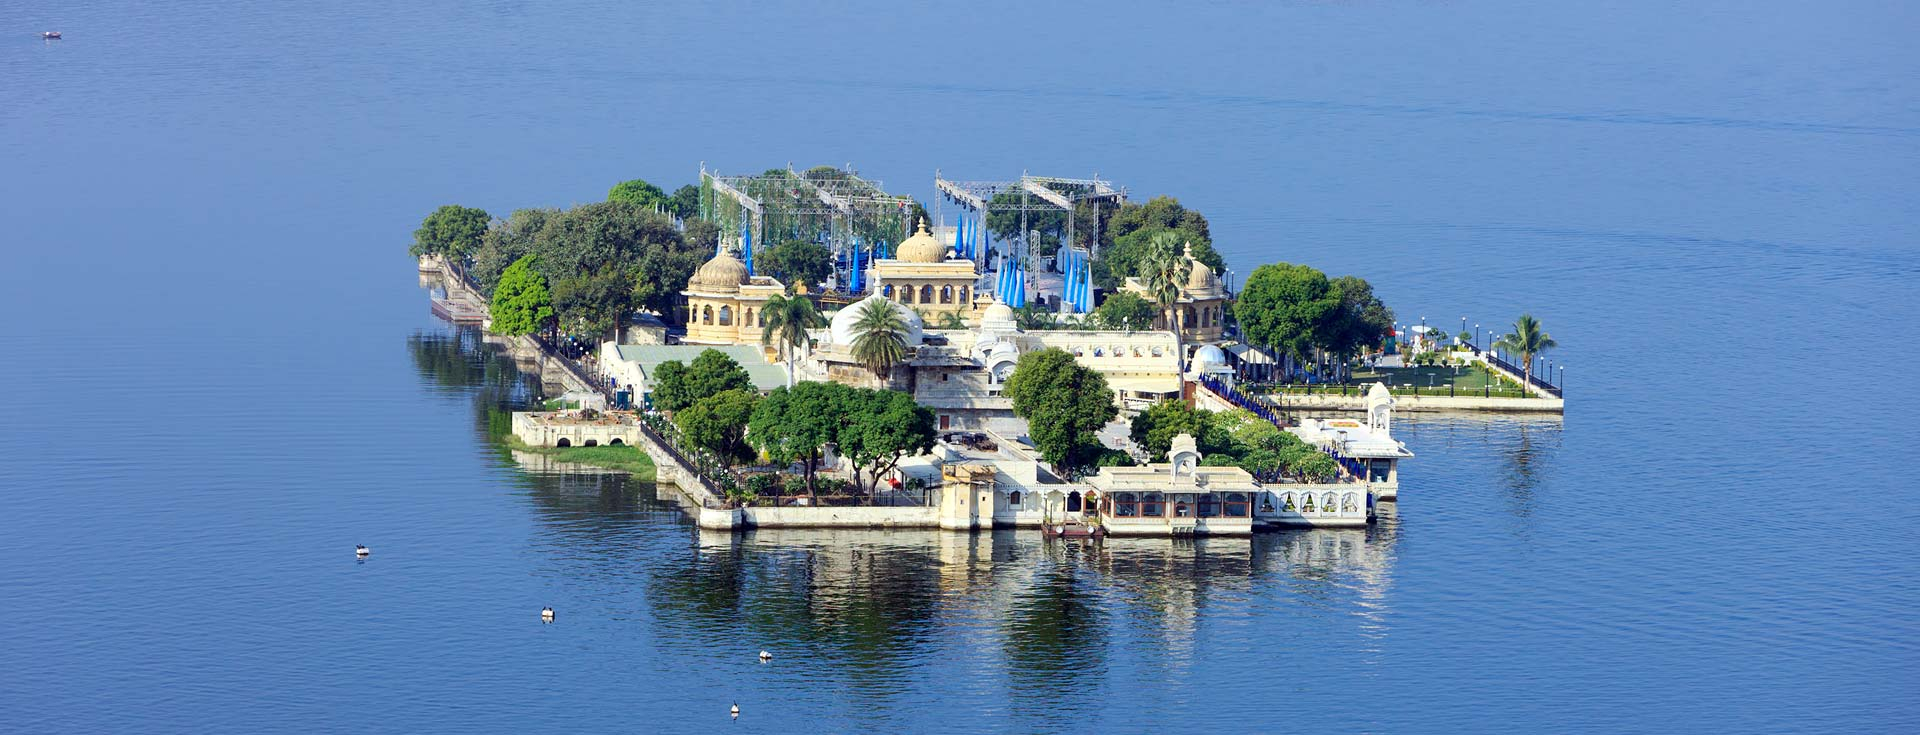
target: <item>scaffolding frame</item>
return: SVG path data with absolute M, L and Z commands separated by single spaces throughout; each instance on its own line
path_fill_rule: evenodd
M 940 170 L 936 170 L 935 188 L 942 196 L 935 200 L 936 214 L 944 223 L 944 202 L 952 201 L 969 213 L 978 213 L 983 221 L 990 212 L 1018 211 L 1021 216 L 1020 237 L 1009 246 L 1013 261 L 1033 276 L 1037 263 L 1031 252 L 1031 239 L 1034 233 L 1028 222 L 1028 212 L 1065 212 L 1067 225 L 1063 247 L 1073 249 L 1076 225 L 1075 206 L 1082 201 L 1110 200 L 1117 205 L 1126 202 L 1126 189 L 1100 177 L 1096 171 L 1090 178 L 1035 176 L 1023 171 L 1019 179 L 996 181 L 959 181 L 946 179 Z M 1014 190 L 1022 192 L 1019 204 L 992 204 L 997 195 Z M 1098 254 L 1099 222 L 1096 218 L 1087 254 L 1090 259 Z M 986 266 L 986 253 L 975 253 L 976 266 Z M 1071 194 L 1058 191 L 1050 185 L 1063 185 L 1074 189 Z
M 783 239 L 808 240 L 826 245 L 832 253 L 834 289 L 846 290 L 852 279 L 856 245 L 868 253 L 857 261 L 869 264 L 875 248 L 888 248 L 911 233 L 911 216 L 917 202 L 910 196 L 887 193 L 881 182 L 861 177 L 850 163 L 839 169 L 819 167 L 800 173 L 789 162 L 785 169 L 750 175 L 724 175 L 709 169 L 701 162 L 700 217 L 720 227 L 722 247 L 730 243 L 736 252 L 740 249 L 742 226 L 753 232 L 756 241 L 769 249 Z

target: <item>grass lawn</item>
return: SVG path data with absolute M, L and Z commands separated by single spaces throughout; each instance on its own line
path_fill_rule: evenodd
M 1287 394 L 1335 394 L 1362 395 L 1369 384 L 1384 381 L 1395 394 L 1481 396 L 1519 398 L 1531 396 L 1521 390 L 1518 383 L 1490 373 L 1478 365 L 1462 367 L 1428 367 L 1380 368 L 1352 373 L 1348 385 L 1288 385 L 1275 391 Z
M 655 473 L 655 466 L 647 455 L 639 447 L 623 445 L 584 447 L 537 447 L 526 445 L 510 434 L 504 438 L 504 443 L 513 450 L 540 454 L 551 457 L 556 461 L 588 465 L 627 472 L 639 479 L 651 479 Z

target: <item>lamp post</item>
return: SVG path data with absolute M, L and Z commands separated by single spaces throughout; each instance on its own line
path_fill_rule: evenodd
M 1477 322 L 1474 326 L 1474 341 L 1473 345 L 1476 353 L 1480 352 L 1483 349 L 1479 332 L 1481 327 Z

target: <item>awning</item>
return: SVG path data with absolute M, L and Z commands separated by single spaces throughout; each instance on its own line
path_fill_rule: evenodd
M 1149 377 L 1117 377 L 1109 376 L 1106 381 L 1111 389 L 1126 391 L 1130 393 L 1139 392 L 1165 394 L 1178 394 L 1181 390 L 1181 382 L 1177 376 Z

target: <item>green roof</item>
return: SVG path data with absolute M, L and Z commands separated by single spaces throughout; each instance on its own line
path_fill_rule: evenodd
M 622 360 L 637 363 L 644 375 L 650 377 L 659 364 L 674 360 L 688 365 L 703 351 L 713 349 L 727 355 L 744 368 L 755 386 L 761 390 L 769 390 L 786 385 L 786 373 L 783 365 L 766 362 L 759 347 L 748 345 L 617 345 L 617 351 Z

